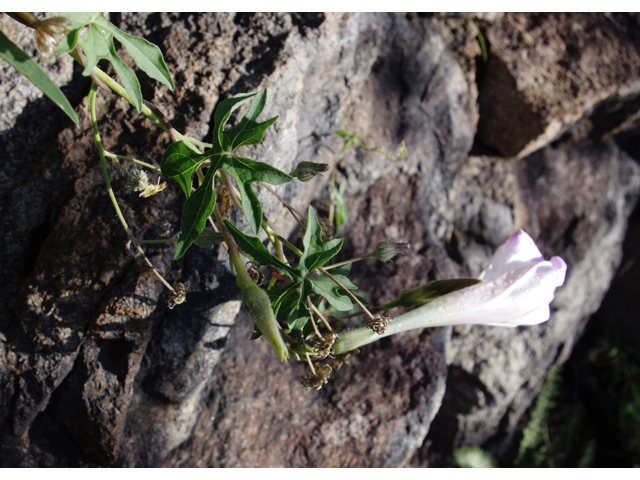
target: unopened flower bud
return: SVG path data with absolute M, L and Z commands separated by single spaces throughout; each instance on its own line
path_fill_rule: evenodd
M 316 176 L 321 174 L 329 170 L 329 165 L 322 163 L 317 163 L 304 161 L 299 163 L 296 168 L 290 175 L 294 177 L 297 177 L 300 181 L 305 182 L 312 180 Z
M 376 258 L 384 262 L 386 262 L 394 258 L 396 255 L 406 253 L 409 248 L 409 243 L 400 243 L 384 242 L 384 241 L 378 243 L 373 251 L 368 256 Z

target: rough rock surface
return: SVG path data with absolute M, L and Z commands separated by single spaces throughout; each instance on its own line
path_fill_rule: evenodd
M 281 117 L 252 156 L 288 172 L 299 160 L 338 161 L 338 182 L 345 185 L 349 214 L 342 257 L 364 253 L 382 239 L 411 241 L 412 253 L 388 265 L 370 259 L 355 265 L 354 272 L 375 305 L 385 302 L 404 289 L 435 278 L 478 275 L 496 247 L 518 228 L 526 228 L 546 256 L 561 255 L 570 266 L 566 286 L 558 292 L 550 323 L 526 329 L 464 327 L 405 333 L 364 348 L 349 367 L 343 367 L 320 392 L 306 392 L 297 382 L 305 366 L 280 364 L 265 341 L 250 342 L 251 322 L 241 311 L 238 291 L 223 251 L 193 248 L 180 262 L 171 262 L 173 246 L 145 248 L 152 262 L 168 279 L 191 282 L 186 304 L 168 310 L 160 282 L 125 249 L 126 239 L 106 195 L 88 122 L 80 104 L 89 86 L 77 67 L 65 89 L 83 122 L 76 130 L 46 99 L 30 100 L 21 112 L 3 107 L 2 118 L 11 128 L 1 132 L 0 220 L 4 233 L 0 253 L 0 463 L 4 466 L 389 466 L 438 464 L 458 445 L 487 443 L 498 456 L 508 445 L 516 424 L 534 397 L 549 367 L 566 359 L 590 314 L 597 309 L 619 262 L 626 221 L 640 191 L 640 168 L 612 141 L 594 142 L 623 128 L 633 115 L 633 101 L 622 101 L 617 117 L 593 106 L 618 98 L 630 98 L 631 75 L 605 76 L 596 41 L 585 49 L 584 68 L 595 62 L 599 97 L 585 89 L 572 104 L 556 103 L 543 94 L 548 85 L 515 91 L 543 113 L 542 125 L 560 117 L 567 135 L 553 145 L 546 145 L 558 135 L 537 135 L 516 149 L 504 150 L 486 139 L 499 139 L 503 126 L 483 112 L 483 89 L 500 80 L 501 69 L 489 60 L 479 92 L 475 80 L 480 49 L 469 19 L 377 14 L 331 15 L 301 14 L 111 14 L 111 20 L 122 29 L 159 44 L 178 87 L 174 93 L 148 79 L 142 82 L 143 95 L 165 111 L 176 128 L 207 138 L 216 104 L 228 95 L 268 86 L 269 99 L 265 113 Z M 101 94 L 101 131 L 107 150 L 157 162 L 170 139 L 120 101 Z M 151 238 L 176 236 L 182 200 L 174 184 L 161 195 L 145 200 L 126 192 L 123 175 L 110 171 L 117 197 L 136 235 Z M 525 70 L 524 52 L 538 51 L 527 41 L 501 48 L 499 38 L 517 38 L 523 24 L 539 25 L 538 17 L 510 15 L 478 20 L 500 60 L 510 51 L 510 72 Z M 389 162 L 381 154 L 352 151 L 336 156 L 342 143 L 332 132 L 347 125 L 369 145 L 392 153 L 404 139 L 410 154 L 403 162 Z M 301 210 L 313 200 L 321 213 L 328 200 L 327 177 L 306 189 L 297 181 L 278 189 Z M 572 17 L 543 17 L 563 28 L 552 43 L 567 46 L 579 41 L 573 25 L 597 25 L 589 31 L 609 31 L 604 16 Z M 485 155 L 469 155 L 477 131 L 479 141 L 513 157 L 535 140 L 539 150 L 521 161 Z M 295 238 L 294 223 L 272 197 L 261 191 L 267 217 Z M 636 17 L 615 17 L 614 30 L 632 63 L 635 38 L 620 26 Z M 510 103 L 506 94 L 494 105 L 515 115 L 520 103 Z M 614 127 L 597 130 L 598 119 Z M 568 68 L 556 59 L 557 71 Z
M 635 14 L 569 14 L 520 14 L 506 15 L 489 29 L 487 37 L 491 51 L 490 60 L 481 79 L 480 111 L 483 121 L 478 124 L 478 138 L 486 145 L 496 149 L 501 155 L 523 157 L 559 138 L 578 123 L 581 127 L 573 133 L 598 138 L 614 131 L 637 117 L 640 88 L 640 17 Z

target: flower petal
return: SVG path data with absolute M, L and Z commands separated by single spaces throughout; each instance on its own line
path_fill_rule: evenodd
M 492 280 L 521 265 L 532 261 L 545 260 L 532 238 L 522 229 L 515 233 L 503 244 L 496 251 L 489 266 L 478 278 L 484 282 Z

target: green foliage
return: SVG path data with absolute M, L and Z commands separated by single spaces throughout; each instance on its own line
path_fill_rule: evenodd
M 350 310 L 353 306 L 350 300 L 334 282 L 324 275 L 312 276 L 310 274 L 323 266 L 340 251 L 342 240 L 338 239 L 323 242 L 321 227 L 313 208 L 309 207 L 307 216 L 308 220 L 303 242 L 304 250 L 296 267 L 286 264 L 269 252 L 259 239 L 245 234 L 229 222 L 224 221 L 235 242 L 252 261 L 258 265 L 269 266 L 283 272 L 291 279 L 292 283 L 282 288 L 271 287 L 268 291 L 272 306 L 278 320 L 287 323 L 289 331 L 305 327 L 310 319 L 310 313 L 306 304 L 306 299 L 310 294 L 314 293 L 323 297 L 336 309 L 341 311 Z M 357 288 L 348 278 L 340 274 L 333 275 L 345 288 L 352 289 Z
M 224 241 L 224 238 L 222 234 L 208 229 L 204 229 L 193 242 L 200 247 L 205 248 Z
M 215 204 L 214 179 L 215 169 L 210 169 L 199 188 L 186 201 L 183 210 L 180 233 L 175 253 L 174 254 L 174 260 L 183 256 L 191 245 L 199 236 L 203 230 L 207 219 L 212 214 Z
M 258 265 L 269 266 L 284 272 L 293 280 L 297 280 L 301 278 L 297 269 L 283 262 L 268 251 L 268 250 L 262 243 L 259 238 L 251 236 L 245 234 L 227 220 L 225 223 L 226 227 L 236 243 L 249 258 Z
M 303 277 L 310 272 L 324 265 L 340 251 L 343 241 L 340 239 L 334 239 L 325 243 L 322 239 L 322 230 L 312 206 L 308 208 L 307 223 L 305 234 L 303 238 L 304 253 L 300 259 L 299 269 Z
M 134 60 L 139 68 L 152 78 L 168 86 L 172 91 L 175 87 L 161 52 L 157 46 L 144 39 L 132 36 L 120 30 L 105 18 L 102 13 L 90 13 L 74 12 L 72 13 L 61 13 L 60 16 L 72 19 L 72 31 L 67 36 L 66 40 L 60 43 L 57 52 L 69 52 L 77 45 L 81 46 L 87 61 L 83 74 L 88 77 L 100 59 L 107 59 L 112 65 L 138 112 L 142 111 L 143 100 L 139 82 L 136 75 L 117 54 L 113 41 L 115 37 L 124 47 Z M 78 31 L 87 26 L 86 34 L 79 36 Z
M 168 147 L 163 156 L 161 167 L 162 174 L 173 178 L 181 187 L 186 198 L 189 198 L 191 194 L 193 176 L 198 168 L 206 161 L 210 159 L 212 163 L 217 162 L 222 154 L 209 155 L 207 154 L 198 154 L 191 149 L 186 143 L 180 141 L 174 143 Z
M 345 195 L 345 184 L 342 184 L 337 187 L 332 187 L 333 204 L 335 208 L 335 229 L 336 235 L 340 235 L 342 231 L 348 220 L 348 211 L 344 195 Z
M 184 142 L 176 142 L 165 151 L 161 165 L 163 175 L 172 177 L 181 187 L 187 199 L 183 211 L 179 245 L 174 258 L 178 259 L 183 255 L 201 231 L 207 218 L 212 212 L 215 201 L 215 191 L 208 181 L 199 185 L 195 192 L 191 194 L 193 176 L 204 163 L 209 161 L 207 177 L 212 179 L 218 169 L 227 172 L 235 181 L 242 198 L 242 209 L 253 233 L 258 234 L 262 221 L 262 208 L 259 200 L 253 189 L 252 182 L 259 181 L 277 185 L 291 181 L 292 177 L 268 164 L 236 156 L 234 150 L 241 146 L 259 143 L 262 139 L 265 131 L 278 117 L 274 117 L 262 123 L 255 122 L 265 106 L 267 92 L 264 88 L 261 92 L 237 95 L 221 102 L 214 115 L 214 140 L 213 147 L 205 153 L 196 152 Z M 235 127 L 224 132 L 224 127 L 232 112 L 253 98 L 248 112 Z M 197 195 L 197 201 L 191 201 L 192 197 Z M 202 208 L 203 204 L 212 208 Z
M 464 468 L 497 468 L 497 463 L 491 454 L 478 447 L 463 447 L 453 452 L 455 460 L 459 467 Z
M 546 422 L 550 411 L 555 404 L 554 400 L 559 391 L 559 384 L 561 379 L 560 372 L 561 367 L 558 366 L 550 369 L 538 395 L 529 422 L 522 432 L 523 435 L 519 447 L 518 454 L 514 462 L 514 466 L 521 466 L 527 458 L 532 459 L 533 466 L 538 467 L 543 466 L 547 453 L 548 448 L 544 441 L 545 432 L 547 427 Z
M 71 105 L 65 96 L 59 88 L 36 62 L 19 47 L 12 42 L 0 30 L 0 56 L 30 81 L 38 88 L 59 107 L 63 110 L 68 117 L 77 125 L 80 123 Z

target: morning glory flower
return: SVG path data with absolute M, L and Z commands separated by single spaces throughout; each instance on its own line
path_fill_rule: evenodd
M 412 329 L 464 324 L 477 324 L 512 327 L 523 325 L 533 325 L 545 322 L 550 318 L 549 304 L 553 300 L 555 289 L 564 283 L 567 266 L 562 258 L 555 256 L 549 260 L 545 260 L 532 238 L 522 229 L 514 234 L 502 245 L 497 249 L 489 266 L 478 278 L 483 282 L 440 297 L 414 310 L 399 316 L 389 324 L 387 332 L 383 335 L 378 335 L 369 329 L 360 328 L 346 332 L 336 340 L 333 350 L 334 354 L 342 353 L 372 342 L 384 337 Z

